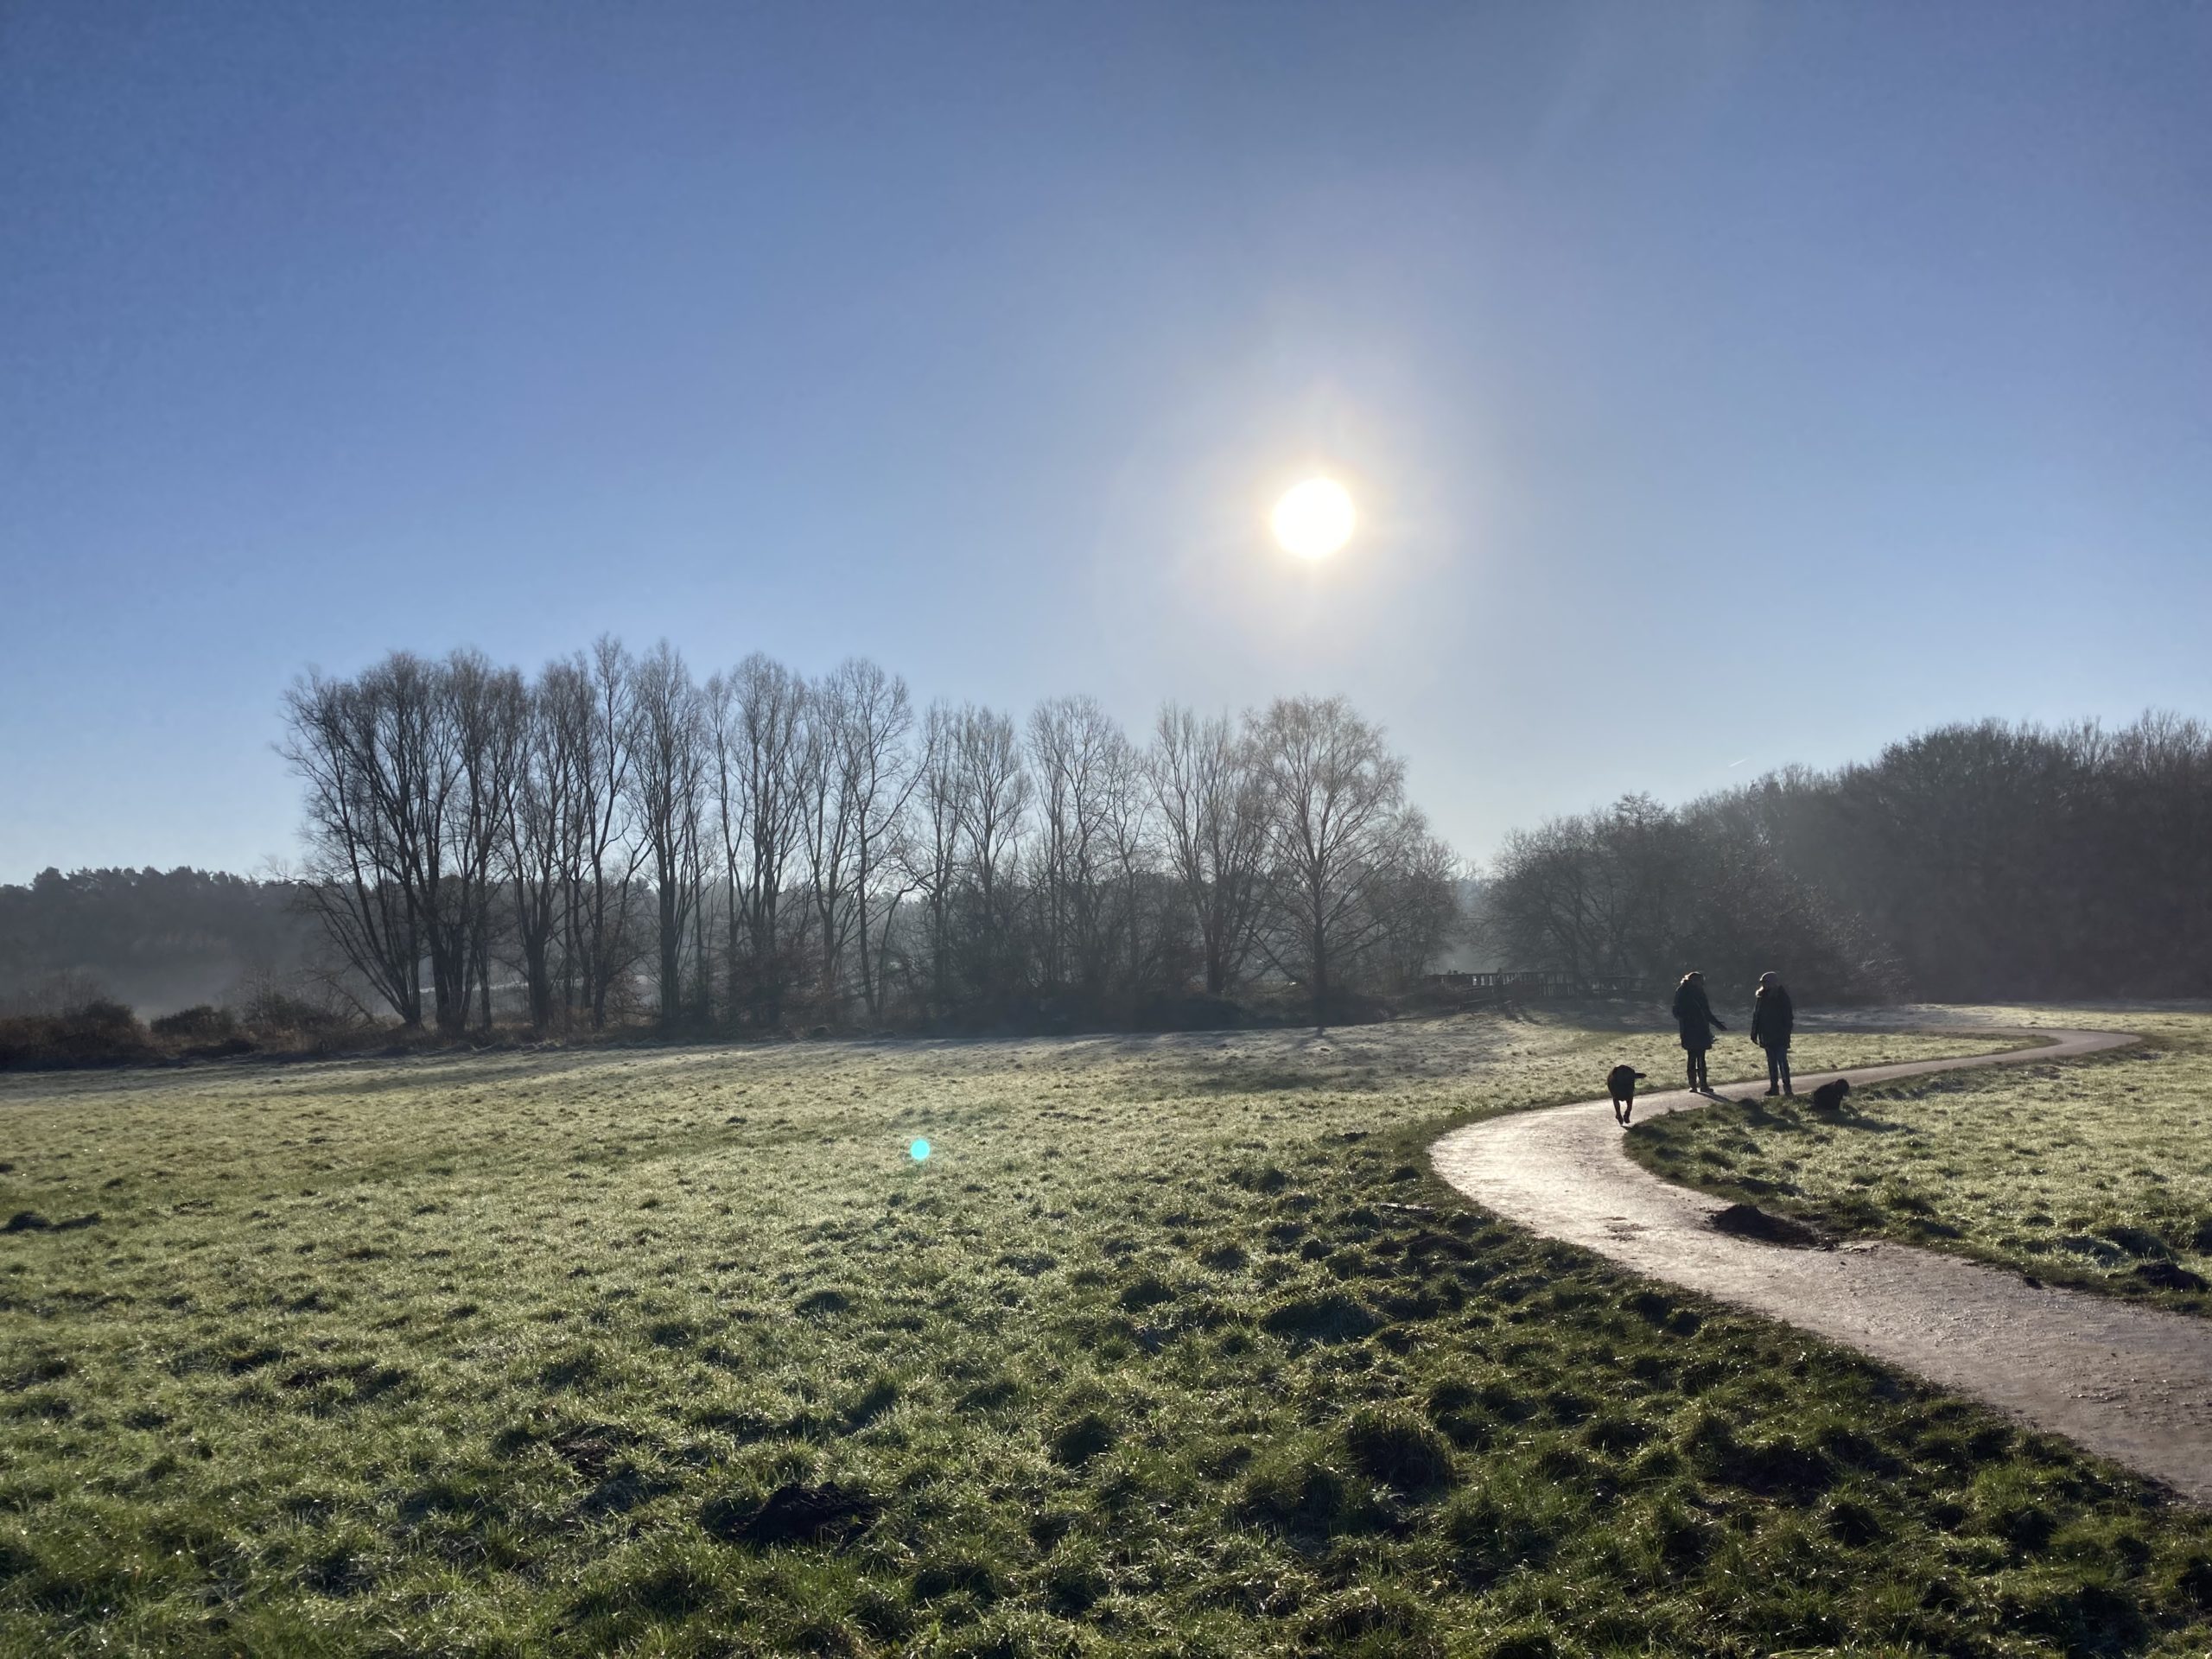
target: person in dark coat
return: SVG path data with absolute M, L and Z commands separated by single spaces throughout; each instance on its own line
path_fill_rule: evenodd
M 1794 1008 L 1790 996 L 1775 971 L 1763 973 L 1755 998 L 1755 1010 L 1750 1034 L 1752 1041 L 1765 1049 L 1770 1073 L 1769 1096 L 1780 1093 L 1794 1096 L 1788 1053 L 1794 1029 Z
M 1689 1088 L 1697 1092 L 1710 1092 L 1706 1058 L 1714 1041 L 1714 1030 L 1726 1030 L 1726 1025 L 1713 1014 L 1700 972 L 1692 969 L 1680 982 L 1673 1001 L 1672 1012 L 1678 1023 L 1681 1043 L 1686 1052 Z

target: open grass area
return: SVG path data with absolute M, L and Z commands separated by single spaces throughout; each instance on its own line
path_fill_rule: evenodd
M 1700 1109 L 1640 1124 L 1628 1140 L 1632 1155 L 1669 1179 L 1799 1217 L 1838 1235 L 1878 1235 L 1970 1254 L 2050 1283 L 2094 1289 L 2201 1314 L 2212 1306 L 2212 1017 L 2200 1014 L 2085 1012 L 2077 1016 L 2041 1009 L 2043 1021 L 2132 1029 L 2146 1038 L 2143 1046 L 2079 1061 L 1933 1077 L 1855 1090 L 1842 1113 L 1823 1117 L 1804 1098 Z
M 0 1212 L 43 1217 L 0 1237 L 0 1653 L 1481 1655 L 1817 1650 L 2201 1653 L 2212 1643 L 2212 1521 L 2069 1449 L 1778 1326 L 1666 1293 L 1485 1220 L 1429 1177 L 1422 1149 L 1452 1120 L 1597 1091 L 1617 1058 L 1672 1080 L 1672 1035 L 1484 1018 L 1332 1033 L 550 1053 L 0 1080 Z M 1970 1038 L 1812 1038 L 1830 1064 L 1972 1050 Z M 1758 1058 L 1732 1044 L 1714 1075 Z

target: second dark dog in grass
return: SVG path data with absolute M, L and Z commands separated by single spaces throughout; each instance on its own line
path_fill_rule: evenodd
M 1624 1063 L 1613 1068 L 1608 1074 L 1608 1085 L 1618 1123 L 1624 1127 L 1629 1124 L 1632 1113 L 1637 1083 L 1646 1076 Z
M 1839 1077 L 1820 1086 L 1812 1091 L 1811 1101 L 1815 1109 L 1822 1112 L 1834 1112 L 1840 1110 L 1850 1090 L 1848 1078 Z

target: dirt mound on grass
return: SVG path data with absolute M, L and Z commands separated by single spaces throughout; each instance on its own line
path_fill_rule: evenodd
M 880 1504 L 864 1491 L 831 1482 L 815 1486 L 788 1482 L 756 1505 L 728 1497 L 710 1500 L 701 1509 L 701 1525 L 712 1535 L 724 1541 L 763 1548 L 779 1544 L 805 1543 L 840 1547 L 866 1529 L 880 1512 Z
M 2171 1261 L 2155 1260 L 2139 1263 L 2133 1270 L 2133 1276 L 2145 1284 L 2159 1288 L 2187 1292 L 2201 1292 L 2211 1287 L 2204 1277 Z
M 1357 1340 L 1380 1328 L 1382 1322 L 1373 1311 L 1354 1299 L 1339 1293 L 1293 1300 L 1269 1311 L 1260 1322 L 1268 1332 L 1308 1342 L 1337 1343 Z
M 1708 1224 L 1722 1233 L 1789 1248 L 1827 1248 L 1832 1242 L 1814 1228 L 1793 1219 L 1765 1211 L 1752 1205 L 1738 1202 L 1712 1214 Z

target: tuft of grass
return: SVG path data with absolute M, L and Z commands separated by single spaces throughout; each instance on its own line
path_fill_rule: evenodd
M 99 1225 L 7 1234 L 0 1255 L 0 1653 L 1079 1655 L 1761 1653 L 1812 1647 L 1997 1655 L 2058 1649 L 2202 1651 L 2212 1635 L 2212 1523 L 2099 1463 L 1850 1357 L 1527 1237 L 1468 1209 L 1426 1173 L 1426 1145 L 1449 1122 L 1594 1092 L 1619 1058 L 1664 1076 L 1669 1031 L 1483 1018 L 1305 1037 L 1300 1033 L 408 1058 L 264 1070 L 0 1079 L 0 1213 L 100 1214 Z M 1828 1038 L 1838 1058 L 1958 1050 L 1971 1039 Z
M 2212 1313 L 2212 1015 L 2171 1012 L 2063 1011 L 1987 1010 L 1987 1018 L 2123 1027 L 2144 1034 L 2144 1045 L 2058 1065 L 2027 1064 L 1856 1088 L 1840 1114 L 1817 1114 L 1804 1097 L 1712 1107 L 1639 1123 L 1626 1139 L 1630 1154 L 1663 1176 L 1840 1234 L 1883 1236 L 1961 1252 L 2047 1282 L 2096 1291 L 2199 1315 Z

